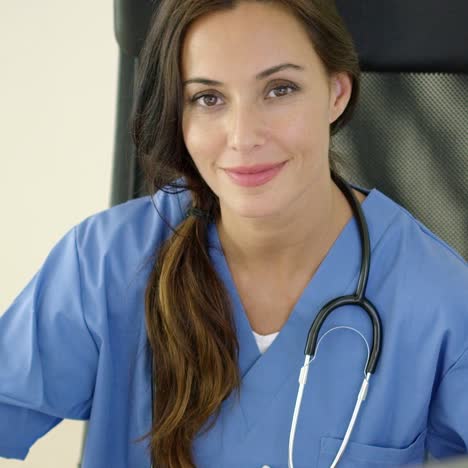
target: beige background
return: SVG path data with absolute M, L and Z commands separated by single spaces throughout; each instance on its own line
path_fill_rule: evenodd
M 113 31 L 113 1 L 81 0 L 77 2 L 53 0 L 26 1 L 0 3 L 0 128 L 1 140 L 0 203 L 1 222 L 0 235 L 0 314 L 4 311 L 37 270 L 54 244 L 72 226 L 91 214 L 107 208 L 109 203 L 116 101 L 118 53 Z M 33 446 L 25 462 L 0 459 L 0 468 L 26 467 L 31 468 L 65 468 L 78 466 L 84 424 L 76 421 L 64 421 Z

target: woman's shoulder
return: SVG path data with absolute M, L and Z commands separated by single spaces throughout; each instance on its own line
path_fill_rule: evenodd
M 461 255 L 406 209 L 379 191 L 375 205 L 374 222 L 381 222 L 385 226 L 380 238 L 372 250 L 372 263 L 370 275 L 374 274 L 374 288 L 390 288 L 392 299 L 389 295 L 386 299 L 396 302 L 407 317 L 399 317 L 413 323 L 424 323 L 440 326 L 440 329 L 451 330 L 457 337 L 458 345 L 466 348 L 468 344 L 468 273 L 467 263 Z
M 455 366 L 468 351 L 468 272 L 467 263 L 460 254 L 437 235 L 409 211 L 379 191 L 370 218 L 370 223 L 383 225 L 381 234 L 372 250 L 372 260 L 369 278 L 372 294 L 371 300 L 375 300 L 381 313 L 388 333 L 396 332 L 398 346 L 405 351 L 407 359 L 417 359 L 422 354 L 434 363 L 439 379 Z
M 439 236 L 430 229 L 419 219 L 408 210 L 388 196 L 376 190 L 375 214 L 379 213 L 380 218 L 379 222 L 383 222 L 382 217 L 391 214 L 385 221 L 387 225 L 379 243 L 382 250 L 389 256 L 406 259 L 406 265 L 418 277 L 426 280 L 445 279 L 453 276 L 466 281 L 468 277 L 467 263 L 457 251 Z
M 109 253 L 124 254 L 126 249 L 137 248 L 143 255 L 167 238 L 184 218 L 186 207 L 190 200 L 190 194 L 186 191 L 176 191 L 168 188 L 157 192 L 152 196 L 146 196 L 130 200 L 97 213 L 85 219 L 75 227 L 78 247 L 85 250 L 95 250 L 100 253 Z

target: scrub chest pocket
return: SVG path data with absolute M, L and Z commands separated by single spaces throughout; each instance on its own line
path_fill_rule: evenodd
M 422 432 L 414 442 L 407 447 L 399 449 L 382 447 L 370 445 L 361 444 L 350 441 L 344 454 L 338 466 L 341 468 L 349 468 L 353 467 L 360 468 L 395 467 L 410 465 L 423 462 L 425 453 L 425 444 L 426 432 Z M 329 468 L 332 463 L 341 444 L 342 440 L 329 437 L 322 437 L 321 443 L 319 460 L 317 466 L 319 468 Z

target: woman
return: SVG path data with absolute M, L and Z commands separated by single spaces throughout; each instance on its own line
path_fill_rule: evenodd
M 331 2 L 319 0 L 258 1 L 164 0 L 156 14 L 142 55 L 133 124 L 134 140 L 153 196 L 134 200 L 91 217 L 72 229 L 55 247 L 42 268 L 0 320 L 0 456 L 24 459 L 31 444 L 64 418 L 89 419 L 83 467 L 146 467 L 152 459 L 160 467 L 287 467 L 290 431 L 307 333 L 319 309 L 333 297 L 354 293 L 361 263 L 359 231 L 349 204 L 331 171 L 330 138 L 350 117 L 359 91 L 359 66 L 352 42 Z M 379 311 L 384 335 L 381 354 L 372 384 L 340 466 L 393 466 L 422 462 L 426 448 L 438 458 L 468 451 L 468 366 L 467 269 L 464 261 L 403 209 L 378 191 L 352 188 L 369 224 L 372 257 L 366 295 Z M 348 304 L 323 323 L 319 353 L 312 363 L 296 427 L 293 455 L 294 467 L 331 466 L 352 414 L 368 352 L 356 330 L 372 345 L 372 325 L 365 311 Z

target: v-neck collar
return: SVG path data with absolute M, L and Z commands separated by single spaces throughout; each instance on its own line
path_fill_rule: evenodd
M 210 224 L 208 232 L 209 249 L 212 262 L 224 283 L 231 298 L 235 325 L 240 347 L 238 363 L 242 379 L 241 404 L 247 424 L 247 430 L 258 418 L 259 412 L 264 410 L 268 401 L 272 400 L 292 371 L 297 373 L 303 362 L 305 345 L 308 332 L 314 318 L 322 306 L 332 298 L 354 292 L 361 264 L 359 230 L 354 216 L 347 223 L 331 247 L 312 278 L 304 289 L 279 334 L 265 353 L 261 354 L 254 338 L 251 327 L 222 249 L 217 229 L 214 223 Z M 371 253 L 396 213 L 398 206 L 376 189 L 368 190 L 354 187 L 369 194 L 361 205 L 368 224 L 371 246 Z M 370 274 L 372 276 L 372 255 Z

